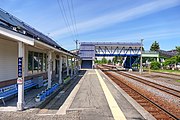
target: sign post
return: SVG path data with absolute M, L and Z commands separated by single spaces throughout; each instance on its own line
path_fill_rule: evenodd
M 17 77 L 18 91 L 18 99 L 17 106 L 17 110 L 21 110 L 20 111 L 24 109 L 24 103 L 25 105 L 24 100 L 24 43 L 22 42 L 18 42 L 18 64 L 17 62 L 18 66 L 18 77 L 17 75 L 18 79 Z

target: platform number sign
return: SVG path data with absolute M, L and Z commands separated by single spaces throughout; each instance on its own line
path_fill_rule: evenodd
M 19 57 L 18 60 L 18 77 L 22 77 L 22 57 Z

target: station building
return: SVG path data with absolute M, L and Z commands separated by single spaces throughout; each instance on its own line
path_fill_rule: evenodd
M 10 85 L 15 84 L 19 82 L 18 87 L 18 103 L 20 110 L 22 107 L 23 92 L 19 90 L 19 87 L 23 89 L 23 85 L 24 81 L 31 79 L 35 79 L 40 76 L 42 76 L 43 80 L 47 80 L 48 87 L 51 87 L 52 80 L 57 80 L 61 84 L 63 83 L 63 79 L 68 76 L 73 76 L 77 71 L 79 67 L 79 57 L 58 45 L 55 41 L 38 31 L 28 25 L 22 21 L 18 19 L 12 15 L 1 9 L 0 10 L 0 88 Z M 22 65 L 18 64 L 22 63 Z

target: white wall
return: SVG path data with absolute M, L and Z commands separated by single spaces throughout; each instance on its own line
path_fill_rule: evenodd
M 0 38 L 0 81 L 2 81 L 16 78 L 17 76 L 17 61 L 18 51 L 18 47 L 16 46 L 18 46 L 17 42 L 13 42 L 5 39 Z

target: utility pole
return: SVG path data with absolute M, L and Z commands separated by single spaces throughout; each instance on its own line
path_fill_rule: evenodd
M 139 71 L 141 75 L 142 73 L 142 48 L 143 44 L 142 46 L 143 39 L 141 39 L 141 52 L 140 65 L 140 70 Z
M 76 46 L 76 51 L 78 48 L 78 40 L 75 40 Z

